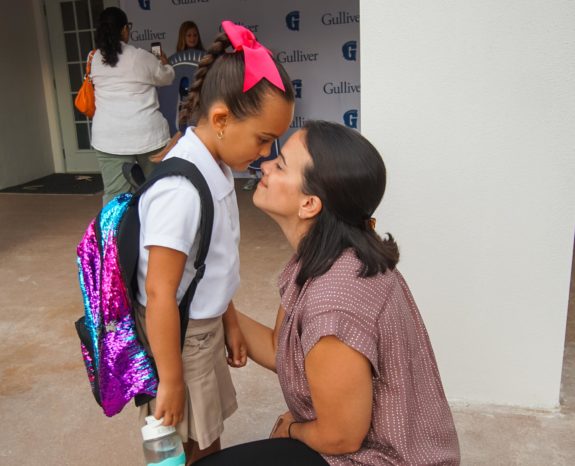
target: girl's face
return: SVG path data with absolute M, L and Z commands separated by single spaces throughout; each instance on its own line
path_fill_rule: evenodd
M 186 31 L 185 38 L 185 44 L 187 48 L 196 48 L 198 44 L 199 33 L 198 33 L 197 29 L 192 27 Z
M 281 152 L 276 159 L 262 163 L 262 177 L 253 196 L 254 204 L 273 218 L 277 220 L 283 219 L 296 220 L 300 215 L 300 208 L 306 195 L 302 191 L 304 169 L 313 161 L 304 144 L 304 130 L 299 130 L 291 136 L 281 149 Z
M 294 104 L 285 100 L 281 95 L 274 93 L 266 95 L 263 100 L 261 110 L 258 115 L 239 120 L 230 115 L 227 119 L 223 130 L 223 137 L 217 141 L 217 155 L 225 164 L 235 170 L 242 171 L 246 169 L 248 165 L 262 156 L 270 155 L 272 145 L 275 139 L 279 138 L 288 128 L 293 118 Z

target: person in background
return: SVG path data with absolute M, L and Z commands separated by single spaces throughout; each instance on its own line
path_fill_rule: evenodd
M 205 51 L 200 35 L 198 27 L 196 23 L 192 21 L 184 21 L 180 26 L 178 34 L 178 38 L 176 48 L 176 52 L 178 52 L 189 49 L 195 49 Z
M 276 159 L 262 164 L 263 176 L 253 196 L 254 204 L 272 218 L 282 230 L 294 253 L 277 280 L 281 299 L 274 330 L 237 311 L 238 321 L 247 343 L 248 356 L 260 365 L 276 372 L 289 410 L 279 418 L 269 438 L 225 449 L 200 461 L 196 466 L 323 465 L 339 466 L 410 465 L 458 465 L 460 461 L 458 439 L 451 412 L 445 396 L 429 336 L 408 285 L 396 266 L 400 254 L 392 235 L 382 238 L 375 231 L 372 216 L 382 199 L 386 183 L 386 171 L 380 153 L 358 132 L 335 123 L 309 120 L 304 127 L 289 138 Z
M 92 145 L 98 152 L 97 156 L 104 183 L 104 205 L 117 194 L 130 191 L 132 187 L 122 174 L 122 165 L 126 162 L 138 162 L 146 175 L 151 172 L 153 165 L 149 158 L 162 149 L 170 139 L 168 123 L 159 111 L 159 103 L 155 86 L 165 86 L 171 84 L 175 76 L 174 69 L 168 64 L 166 56 L 162 53 L 159 59 L 147 51 L 128 45 L 131 26 L 124 11 L 115 7 L 110 7 L 103 10 L 99 17 L 95 39 L 97 50 L 93 58 L 91 72 L 95 91 L 96 109 L 92 124 Z

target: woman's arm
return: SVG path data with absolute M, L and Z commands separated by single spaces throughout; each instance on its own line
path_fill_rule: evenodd
M 275 372 L 276 370 L 276 355 L 279 331 L 285 315 L 285 311 L 280 304 L 277 315 L 275 327 L 272 329 L 256 321 L 242 313 L 237 311 L 238 322 L 247 344 L 248 356 L 257 363 L 262 366 Z
M 305 361 L 305 372 L 310 388 L 313 404 L 317 417 L 314 421 L 303 423 L 294 423 L 290 428 L 291 437 L 300 440 L 311 448 L 323 454 L 335 455 L 355 452 L 359 449 L 369 430 L 371 419 L 373 390 L 372 385 L 372 372 L 369 360 L 362 354 L 348 346 L 334 336 L 327 336 L 320 339 L 307 355 Z M 289 422 L 285 422 L 282 430 L 278 432 L 278 436 L 287 436 Z
M 146 280 L 147 303 L 146 308 L 146 329 L 150 347 L 156 363 L 160 381 L 157 395 L 154 415 L 157 419 L 164 418 L 164 425 L 175 425 L 183 419 L 184 397 L 185 392 L 180 345 L 180 321 L 176 293 L 183 274 L 186 258 L 184 253 L 166 247 L 150 246 L 149 251 L 148 270 Z

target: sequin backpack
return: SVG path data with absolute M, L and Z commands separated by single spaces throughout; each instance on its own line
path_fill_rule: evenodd
M 116 415 L 133 397 L 138 407 L 156 396 L 158 384 L 158 378 L 154 362 L 139 340 L 136 330 L 134 307 L 137 288 L 137 271 L 140 225 L 138 211 L 138 201 L 141 195 L 158 180 L 168 176 L 185 176 L 198 190 L 201 202 L 200 241 L 194 265 L 197 273 L 179 305 L 182 343 L 185 335 L 188 319 L 188 309 L 197 286 L 205 271 L 205 259 L 209 248 L 213 222 L 213 202 L 208 185 L 195 165 L 181 158 L 172 157 L 160 163 L 146 181 L 138 165 L 125 168 L 124 172 L 138 188 L 134 194 L 124 193 L 117 196 L 110 201 L 90 224 L 77 248 L 77 263 L 85 313 L 75 324 L 81 344 L 81 350 L 93 395 L 107 416 Z

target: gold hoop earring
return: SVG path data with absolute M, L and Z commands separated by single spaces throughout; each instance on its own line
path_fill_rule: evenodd
M 221 131 L 218 131 L 217 136 L 218 140 L 222 140 L 224 136 L 224 134 L 223 130 L 219 130 Z

